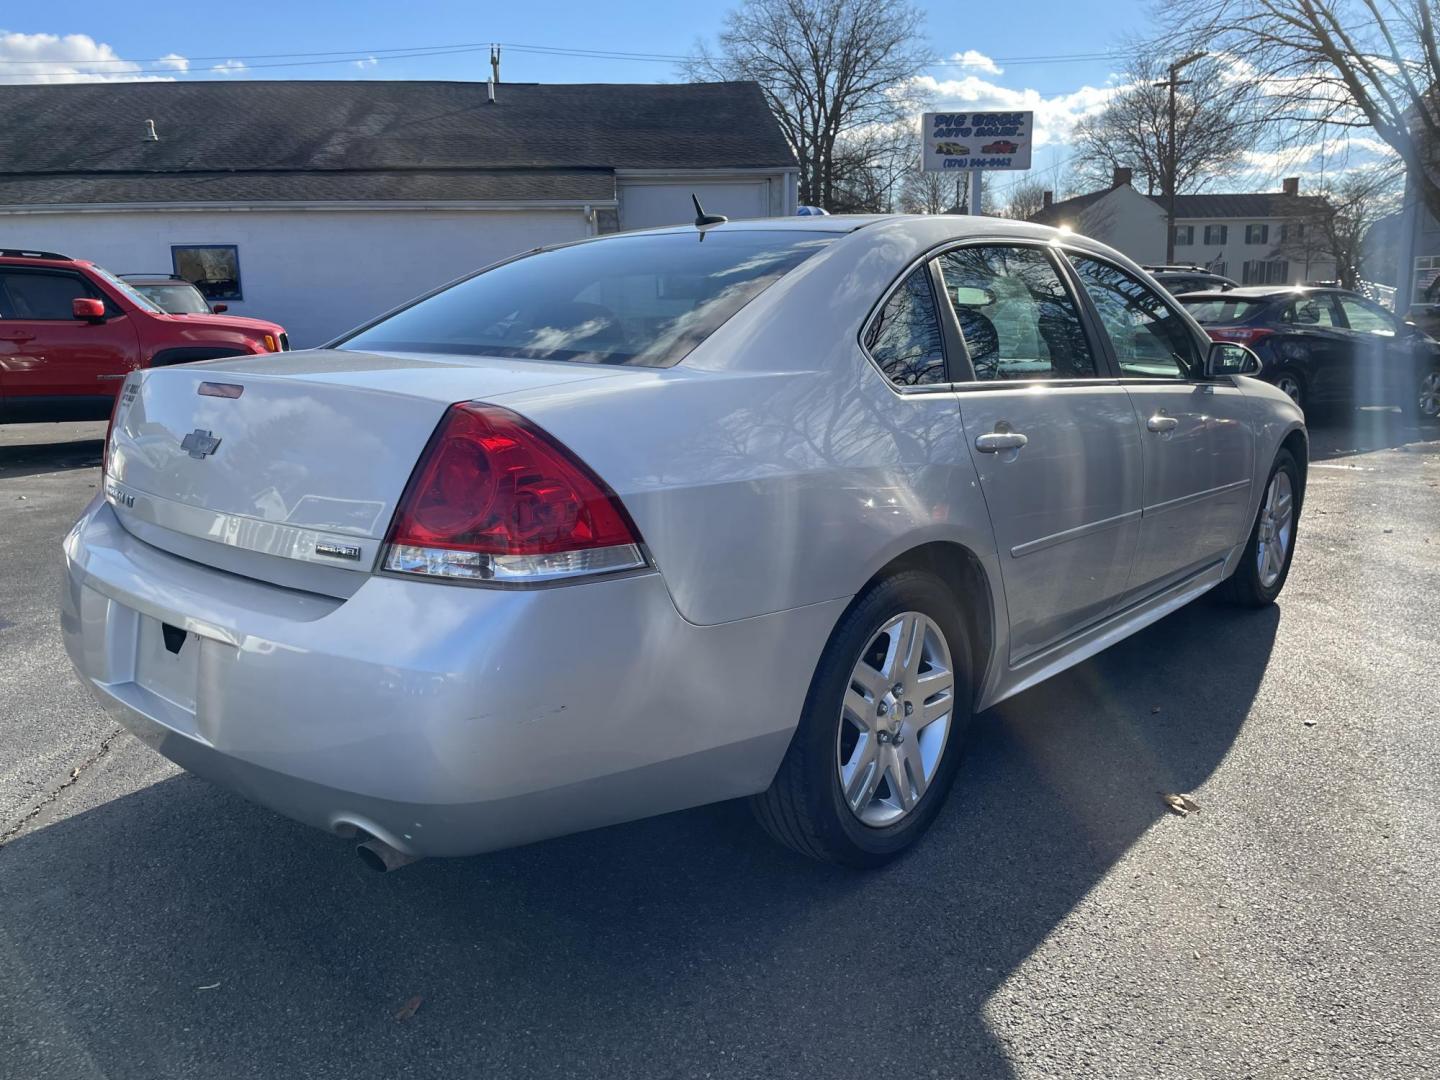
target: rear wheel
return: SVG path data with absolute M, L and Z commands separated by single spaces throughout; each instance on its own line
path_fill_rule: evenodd
M 1292 369 L 1286 368 L 1277 372 L 1273 379 L 1274 385 L 1287 395 L 1303 411 L 1306 405 L 1306 389 L 1304 381 L 1300 374 Z
M 944 581 L 925 571 L 906 571 L 878 583 L 841 619 L 820 661 L 794 739 L 770 788 L 751 802 L 758 820 L 778 841 L 813 858 L 859 867 L 877 866 L 896 856 L 918 838 L 938 813 L 953 781 L 971 716 L 970 651 L 964 623 Z
M 1289 451 L 1281 449 L 1272 467 L 1258 514 L 1239 566 L 1225 585 L 1225 596 L 1241 606 L 1262 607 L 1274 602 L 1284 585 L 1291 565 L 1299 513 L 1301 489 L 1298 466 Z

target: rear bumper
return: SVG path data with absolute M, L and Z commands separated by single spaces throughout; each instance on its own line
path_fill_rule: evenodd
M 64 641 L 78 673 L 116 720 L 179 765 L 298 820 L 340 833 L 358 827 L 415 856 L 471 854 L 755 792 L 767 786 L 785 751 L 823 644 L 846 602 L 842 600 L 718 626 L 698 627 L 680 618 L 658 573 L 546 589 L 496 590 L 374 576 L 345 601 L 267 585 L 169 555 L 127 534 L 104 500 L 96 499 L 65 539 Z M 187 631 L 185 664 L 157 679 L 159 622 Z

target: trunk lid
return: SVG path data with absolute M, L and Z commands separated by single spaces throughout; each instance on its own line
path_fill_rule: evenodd
M 581 365 L 500 359 L 314 351 L 229 359 L 145 371 L 130 377 L 117 404 L 105 484 L 106 496 L 126 529 L 150 543 L 196 561 L 281 584 L 294 585 L 298 568 L 315 590 L 345 595 L 359 585 L 354 572 L 370 572 L 411 470 L 449 404 L 470 400 L 496 401 L 512 393 L 622 376 L 622 371 Z

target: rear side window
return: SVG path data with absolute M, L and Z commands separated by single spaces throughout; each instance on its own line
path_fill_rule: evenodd
M 1383 336 L 1395 336 L 1395 325 L 1391 316 L 1381 308 L 1357 297 L 1340 294 L 1338 300 L 1350 329 L 1358 332 Z
M 1182 379 L 1198 376 L 1203 370 L 1203 360 L 1195 337 L 1187 323 L 1158 293 L 1132 275 L 1111 264 L 1084 256 L 1070 255 L 1071 260 L 1110 338 L 1121 373 L 1126 377 Z
M 1097 367 L 1082 326 L 1076 305 L 1044 251 L 1035 248 L 984 245 L 958 248 L 939 257 L 947 297 L 952 303 L 977 380 L 1021 380 L 1096 377 Z
M 1330 300 L 1326 295 L 1295 300 L 1286 304 L 1282 317 L 1284 322 L 1300 326 L 1337 327 L 1340 325 Z
M 937 311 L 927 269 L 914 270 L 891 295 L 872 321 L 865 334 L 865 345 L 873 359 L 890 380 L 897 385 L 908 386 L 943 383 L 948 380 Z
M 799 231 L 757 230 L 716 230 L 623 236 L 536 253 L 492 268 L 414 304 L 342 341 L 341 346 L 351 350 L 453 353 L 607 364 L 664 367 L 678 362 L 760 292 L 833 241 L 834 235 Z
M 1266 305 L 1263 301 L 1258 302 L 1235 299 L 1206 299 L 1182 301 L 1188 312 L 1203 325 L 1239 323 L 1247 321 L 1261 312 Z
M 51 273 L 21 270 L 0 271 L 0 318 L 28 320 L 69 320 L 73 319 L 72 300 L 94 295 L 78 275 L 67 273 Z

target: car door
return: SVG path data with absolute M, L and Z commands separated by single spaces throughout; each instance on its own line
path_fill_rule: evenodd
M 1138 598 L 1224 559 L 1247 532 L 1254 468 L 1254 433 L 1245 396 L 1229 379 L 1204 378 L 1205 344 L 1167 299 L 1122 267 L 1090 254 L 1073 251 L 1067 254 L 1104 331 L 1115 363 L 1142 429 L 1143 493 L 1140 532 L 1127 595 Z
M 1350 344 L 1355 402 L 1363 404 L 1398 404 L 1411 394 L 1418 382 L 1418 367 L 1413 348 L 1414 342 L 1403 323 L 1378 305 L 1353 294 L 1341 292 L 1333 294 L 1342 315 Z
M 129 318 L 81 275 L 70 271 L 0 266 L 0 376 L 9 414 L 38 410 L 48 416 L 106 416 L 121 379 L 137 362 L 137 337 Z M 73 318 L 72 301 L 83 296 L 105 300 L 107 317 L 99 322 Z
M 1127 581 L 1140 523 L 1141 471 L 1140 431 L 1127 395 L 1107 369 L 1055 256 L 1042 245 L 983 242 L 962 245 L 936 257 L 947 310 L 963 343 L 967 368 L 956 386 L 963 428 L 994 530 L 1010 627 L 1010 661 L 1015 664 L 1098 620 L 1114 609 Z
M 1279 309 L 1279 319 L 1284 324 L 1271 348 L 1271 353 L 1277 363 L 1293 368 L 1304 381 L 1302 392 L 1305 404 L 1312 405 L 1327 401 L 1349 400 L 1352 394 L 1352 342 L 1332 293 L 1316 292 L 1283 302 Z

